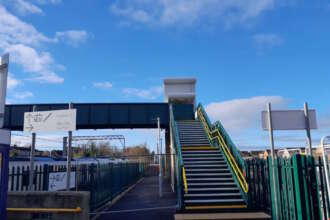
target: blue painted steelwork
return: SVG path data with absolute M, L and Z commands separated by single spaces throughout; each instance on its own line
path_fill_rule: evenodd
M 1 163 L 0 166 L 0 218 L 1 220 L 5 220 L 6 218 L 6 203 L 7 199 L 8 183 L 8 176 L 9 152 L 9 145 L 6 145 L 0 144 L 0 158 L 1 156 L 0 163 Z
M 169 129 L 169 107 L 168 103 L 74 103 L 73 108 L 77 109 L 77 129 L 94 129 L 117 128 L 157 128 L 156 118 L 160 116 L 160 122 L 161 128 Z M 10 105 L 6 105 L 5 112 L 4 128 L 12 130 L 23 130 L 24 112 L 31 112 L 34 105 L 37 107 L 37 111 L 57 110 L 68 109 L 68 104 L 32 104 Z M 187 117 L 191 117 L 193 114 L 193 105 L 185 104 L 177 104 L 176 107 L 176 114 Z

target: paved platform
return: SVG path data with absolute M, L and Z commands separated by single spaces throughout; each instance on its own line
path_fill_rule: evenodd
M 140 183 L 139 183 L 119 201 L 111 207 L 103 210 L 101 215 L 96 220 L 160 220 L 174 220 L 175 209 L 176 201 L 176 195 L 171 190 L 169 182 L 164 181 L 163 186 L 163 197 L 159 199 L 158 189 L 158 176 L 144 178 Z

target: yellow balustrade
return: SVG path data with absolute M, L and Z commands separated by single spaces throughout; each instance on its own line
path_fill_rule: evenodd
M 240 185 L 245 193 L 249 192 L 248 191 L 248 185 L 244 176 L 235 159 L 231 153 L 222 136 L 219 130 L 220 129 L 214 129 L 212 132 L 210 129 L 202 112 L 200 108 L 198 109 L 198 113 L 203 124 L 207 131 L 208 136 L 210 140 L 217 139 L 220 144 L 222 149 L 234 172 L 238 180 Z
M 188 187 L 187 183 L 186 176 L 185 168 L 183 166 L 182 169 L 183 179 L 185 192 L 187 195 L 188 191 Z

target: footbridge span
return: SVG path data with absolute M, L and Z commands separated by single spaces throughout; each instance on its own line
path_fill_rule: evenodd
M 23 131 L 24 112 L 31 112 L 34 108 L 38 111 L 61 110 L 71 108 L 77 109 L 77 129 L 116 129 L 157 128 L 157 118 L 160 118 L 160 127 L 165 130 L 166 154 L 171 155 L 171 162 L 167 164 L 168 177 L 171 177 L 171 185 L 177 196 L 177 209 L 184 212 L 205 211 L 245 211 L 249 208 L 248 194 L 249 188 L 245 173 L 245 164 L 238 149 L 220 122 L 211 123 L 202 105 L 196 105 L 195 92 L 195 79 L 169 79 L 164 81 L 165 97 L 165 102 L 161 103 L 79 103 L 33 104 L 5 105 L 4 128 L 13 131 Z

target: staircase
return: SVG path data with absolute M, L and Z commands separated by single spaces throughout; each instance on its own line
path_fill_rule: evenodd
M 185 172 L 186 187 L 184 186 L 184 190 L 183 201 L 185 210 L 224 210 L 241 209 L 246 208 L 246 204 L 243 198 L 239 188 L 235 181 L 226 161 L 220 150 L 210 145 L 209 140 L 199 120 L 190 120 L 188 121 L 177 121 L 177 125 L 181 150 L 183 165 Z

